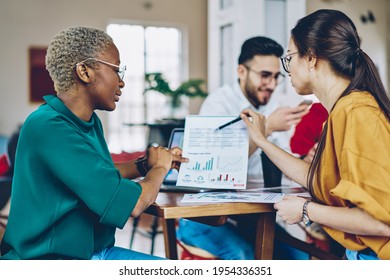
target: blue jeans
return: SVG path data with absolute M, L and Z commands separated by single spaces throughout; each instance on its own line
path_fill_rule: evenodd
M 163 260 L 163 258 L 134 251 L 127 249 L 126 249 L 119 247 L 109 247 L 111 248 L 106 248 L 101 251 L 96 253 L 92 256 L 91 260 Z
M 375 252 L 371 251 L 367 253 L 362 253 L 358 251 L 354 251 L 352 250 L 346 249 L 346 258 L 349 260 L 379 260 Z
M 229 223 L 219 226 L 214 227 L 184 219 L 180 219 L 177 231 L 177 238 L 185 244 L 201 248 L 212 254 L 220 259 L 229 260 L 254 260 L 254 248 L 253 243 L 242 235 L 237 227 Z M 274 251 L 274 259 L 301 259 L 305 260 L 309 259 L 309 255 L 285 244 L 275 242 Z M 254 233 L 255 229 L 255 225 L 251 225 L 254 227 L 246 227 L 245 232 Z M 279 230 L 283 230 L 278 226 Z

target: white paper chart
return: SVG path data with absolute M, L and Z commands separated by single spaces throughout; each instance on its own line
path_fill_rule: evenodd
M 191 115 L 186 117 L 185 129 L 183 145 L 183 156 L 189 158 L 190 162 L 181 164 L 178 177 L 177 185 L 182 186 L 199 188 L 222 189 L 246 189 L 249 144 L 247 130 L 242 121 L 231 125 L 220 130 L 215 130 L 220 126 L 236 118 L 238 116 L 205 116 Z

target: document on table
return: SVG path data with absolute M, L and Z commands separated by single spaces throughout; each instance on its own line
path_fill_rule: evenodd
M 301 186 L 297 185 L 293 185 L 291 186 L 284 186 L 268 188 L 251 189 L 241 190 L 222 192 L 206 192 L 194 194 L 185 194 L 183 197 L 181 202 L 186 203 L 217 203 L 238 202 L 261 203 L 274 203 L 282 199 L 284 195 L 289 195 L 302 197 L 307 198 L 311 197 L 307 190 Z
M 240 190 L 240 192 L 251 192 L 272 193 L 280 193 L 286 195 L 298 196 L 302 197 L 311 198 L 310 194 L 307 189 L 297 184 L 296 185 L 292 185 L 286 186 L 288 185 L 284 185 L 277 187 L 270 187 L 264 188 L 266 187 L 257 188 L 253 188 L 244 190 Z
M 261 193 L 239 192 L 203 192 L 205 193 L 187 194 L 184 195 L 181 201 L 183 203 L 229 203 L 236 202 L 259 203 L 273 203 L 277 202 L 281 200 L 284 194 L 280 193 Z
M 249 141 L 247 130 L 243 122 L 238 122 L 220 130 L 215 130 L 220 126 L 236 118 L 238 116 L 208 116 L 190 115 L 186 117 L 183 147 L 183 156 L 189 158 L 189 163 L 181 163 L 178 176 L 177 186 L 182 186 L 206 189 L 246 189 Z

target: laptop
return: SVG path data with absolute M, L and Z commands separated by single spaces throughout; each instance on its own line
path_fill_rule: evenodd
M 170 149 L 173 148 L 177 147 L 182 148 L 183 144 L 184 134 L 184 128 L 174 128 L 171 133 L 167 147 Z M 171 169 L 168 173 L 164 179 L 163 184 L 168 185 L 176 185 L 176 184 L 178 177 L 178 170 L 174 169 Z
M 184 192 L 192 192 L 197 193 L 199 192 L 210 191 L 210 189 L 194 188 L 183 186 L 178 186 L 176 185 L 178 177 L 178 170 L 174 169 L 171 169 L 167 174 L 160 189 L 161 191 Z M 184 128 L 174 128 L 171 133 L 167 147 L 170 148 L 178 147 L 181 148 L 183 147 L 184 133 Z

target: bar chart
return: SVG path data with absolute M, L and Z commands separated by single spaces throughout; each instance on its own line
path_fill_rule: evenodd
M 191 162 L 187 168 L 187 169 L 192 170 L 202 170 L 209 171 L 213 170 L 214 158 L 212 157 L 213 158 L 208 158 L 204 161 L 202 161 L 198 159 L 194 162 Z

